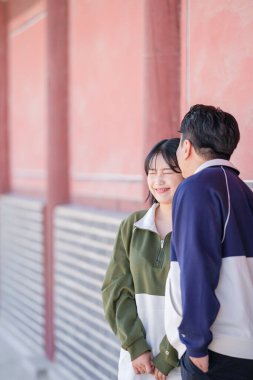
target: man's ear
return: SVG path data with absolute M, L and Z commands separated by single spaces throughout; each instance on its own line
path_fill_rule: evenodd
M 191 143 L 190 140 L 186 139 L 185 139 L 183 143 L 183 155 L 185 160 L 188 159 L 192 152 L 192 148 L 193 148 Z

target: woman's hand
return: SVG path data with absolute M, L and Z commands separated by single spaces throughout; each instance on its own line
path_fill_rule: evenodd
M 142 354 L 134 360 L 132 361 L 132 365 L 134 370 L 136 374 L 143 374 L 147 373 L 149 374 L 153 373 L 154 367 L 153 361 L 152 360 L 152 356 L 151 352 L 148 351 Z
M 156 380 L 166 380 L 166 376 L 156 368 L 154 370 L 154 376 Z

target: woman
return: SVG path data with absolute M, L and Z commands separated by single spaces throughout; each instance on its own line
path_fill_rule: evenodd
M 113 331 L 120 339 L 122 347 L 120 354 L 118 380 L 146 380 L 150 379 L 165 380 L 181 379 L 178 363 L 177 354 L 167 340 L 164 328 L 164 303 L 165 283 L 169 269 L 170 247 L 170 241 L 172 225 L 172 200 L 177 187 L 183 179 L 177 162 L 176 153 L 179 143 L 179 138 L 163 140 L 156 144 L 145 159 L 145 169 L 149 191 L 149 195 L 152 205 L 149 210 L 139 211 L 132 214 L 121 223 L 115 243 L 113 255 L 106 273 L 102 289 L 103 302 L 106 317 Z

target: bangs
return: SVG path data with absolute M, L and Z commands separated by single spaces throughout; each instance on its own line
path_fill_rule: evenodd
M 160 150 L 162 151 L 154 152 L 147 157 L 144 168 L 145 169 L 145 173 L 148 174 L 148 171 L 152 168 L 152 164 L 155 163 L 155 168 L 156 166 L 157 155 L 161 154 L 164 160 L 168 165 L 168 166 L 173 172 L 177 173 L 181 173 L 181 171 L 178 166 L 177 162 L 173 161 L 175 160 L 175 157 L 173 157 L 170 155 L 167 154 L 169 153 L 165 150 Z

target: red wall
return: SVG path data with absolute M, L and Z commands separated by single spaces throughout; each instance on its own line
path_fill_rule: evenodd
M 143 170 L 142 166 L 143 148 L 143 115 L 144 67 L 143 63 L 144 47 L 144 30 L 143 1 L 128 1 L 122 0 L 96 1 L 72 0 L 70 4 L 69 33 L 70 104 L 71 182 L 72 195 L 74 199 L 85 199 L 91 202 L 101 199 L 109 201 L 115 199 L 119 201 L 142 201 L 142 189 L 140 178 Z M 132 182 L 128 180 L 131 175 Z
M 251 125 L 253 81 L 251 71 L 253 52 L 251 37 L 253 30 L 253 4 L 251 0 L 186 0 L 176 1 L 159 0 L 154 4 L 154 0 L 113 0 L 107 1 L 69 0 L 68 5 L 68 72 L 66 76 L 68 83 L 69 114 L 70 186 L 72 201 L 112 209 L 134 209 L 141 206 L 147 192 L 143 180 L 143 161 L 148 150 L 159 139 L 176 135 L 180 119 L 190 106 L 196 103 L 214 104 L 233 113 L 239 121 L 242 136 L 239 148 L 233 158 L 234 163 L 240 167 L 243 179 L 253 179 L 253 152 L 250 148 L 253 132 Z M 45 196 L 47 185 L 48 129 L 47 104 L 50 87 L 48 77 L 47 22 L 47 0 L 11 0 L 7 2 L 8 12 L 8 70 L 11 190 L 22 193 Z
M 253 61 L 253 46 L 252 42 L 253 28 L 253 0 L 210 0 L 206 1 L 198 0 L 182 0 L 181 31 L 182 50 L 181 54 L 182 60 L 181 116 L 192 105 L 197 103 L 212 104 L 223 108 L 234 115 L 240 124 L 241 138 L 237 151 L 232 157 L 232 161 L 241 171 L 241 176 L 245 179 L 253 179 L 253 152 L 251 145 L 253 138 L 253 130 L 252 126 L 253 110 L 252 96 L 253 90 L 253 77 L 252 73 Z
M 46 80 L 47 73 L 46 66 L 46 24 L 45 1 L 33 2 L 35 1 L 18 1 L 13 0 L 8 3 L 9 28 L 8 28 L 9 70 L 9 118 L 10 140 L 11 184 L 13 190 L 28 193 L 44 194 L 46 184 L 45 180 L 46 174 Z

